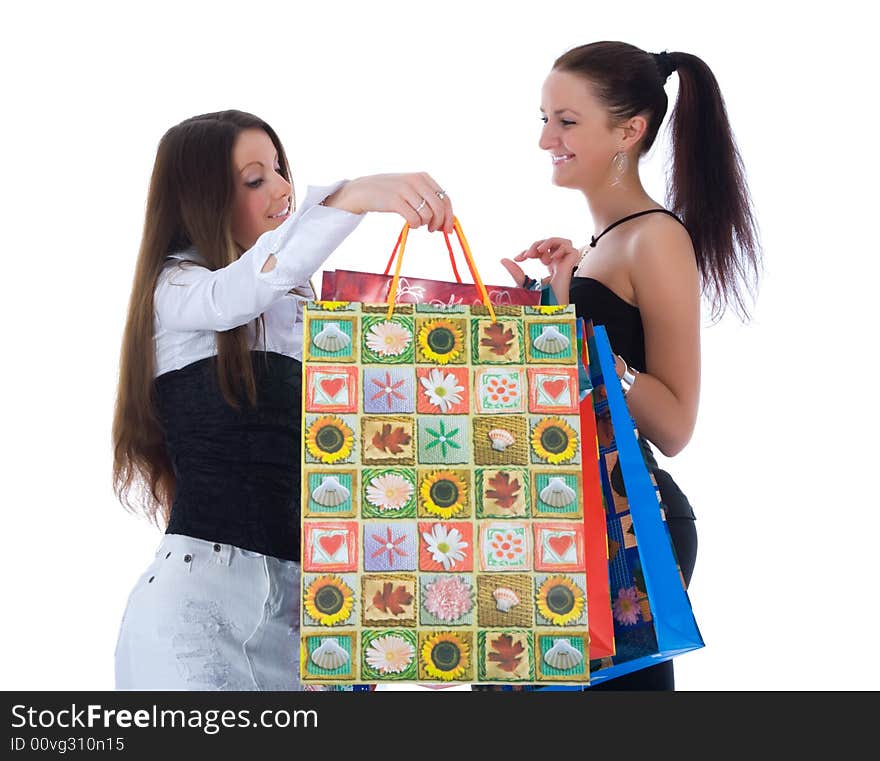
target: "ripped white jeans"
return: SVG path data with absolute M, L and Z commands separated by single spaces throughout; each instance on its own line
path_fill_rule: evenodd
M 299 592 L 300 564 L 222 544 L 181 535 L 165 534 L 153 562 L 137 582 L 130 595 L 122 621 L 115 654 L 116 690 L 248 690 L 299 691 Z

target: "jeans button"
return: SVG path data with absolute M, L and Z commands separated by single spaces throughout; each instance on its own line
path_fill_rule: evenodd
M 187 563 L 191 562 L 192 558 L 193 557 L 189 554 L 186 554 L 183 559 L 185 563 Z
M 221 548 L 221 545 L 219 544 L 214 544 L 213 546 L 213 550 L 216 552 L 220 552 Z

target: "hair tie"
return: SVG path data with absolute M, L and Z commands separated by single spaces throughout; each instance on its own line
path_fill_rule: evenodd
M 673 72 L 677 69 L 677 65 L 672 60 L 671 56 L 668 52 L 665 51 L 653 54 L 655 62 L 665 82 Z

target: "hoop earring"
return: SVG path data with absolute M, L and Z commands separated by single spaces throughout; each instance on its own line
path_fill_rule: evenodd
M 621 185 L 628 166 L 628 155 L 624 152 L 620 151 L 612 158 L 612 166 L 615 172 L 615 176 L 610 185 L 614 187 Z

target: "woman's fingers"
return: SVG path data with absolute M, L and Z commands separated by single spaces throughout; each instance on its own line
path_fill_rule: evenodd
M 502 258 L 501 261 L 502 264 L 511 276 L 517 286 L 523 286 L 525 279 L 525 271 L 510 258 Z

